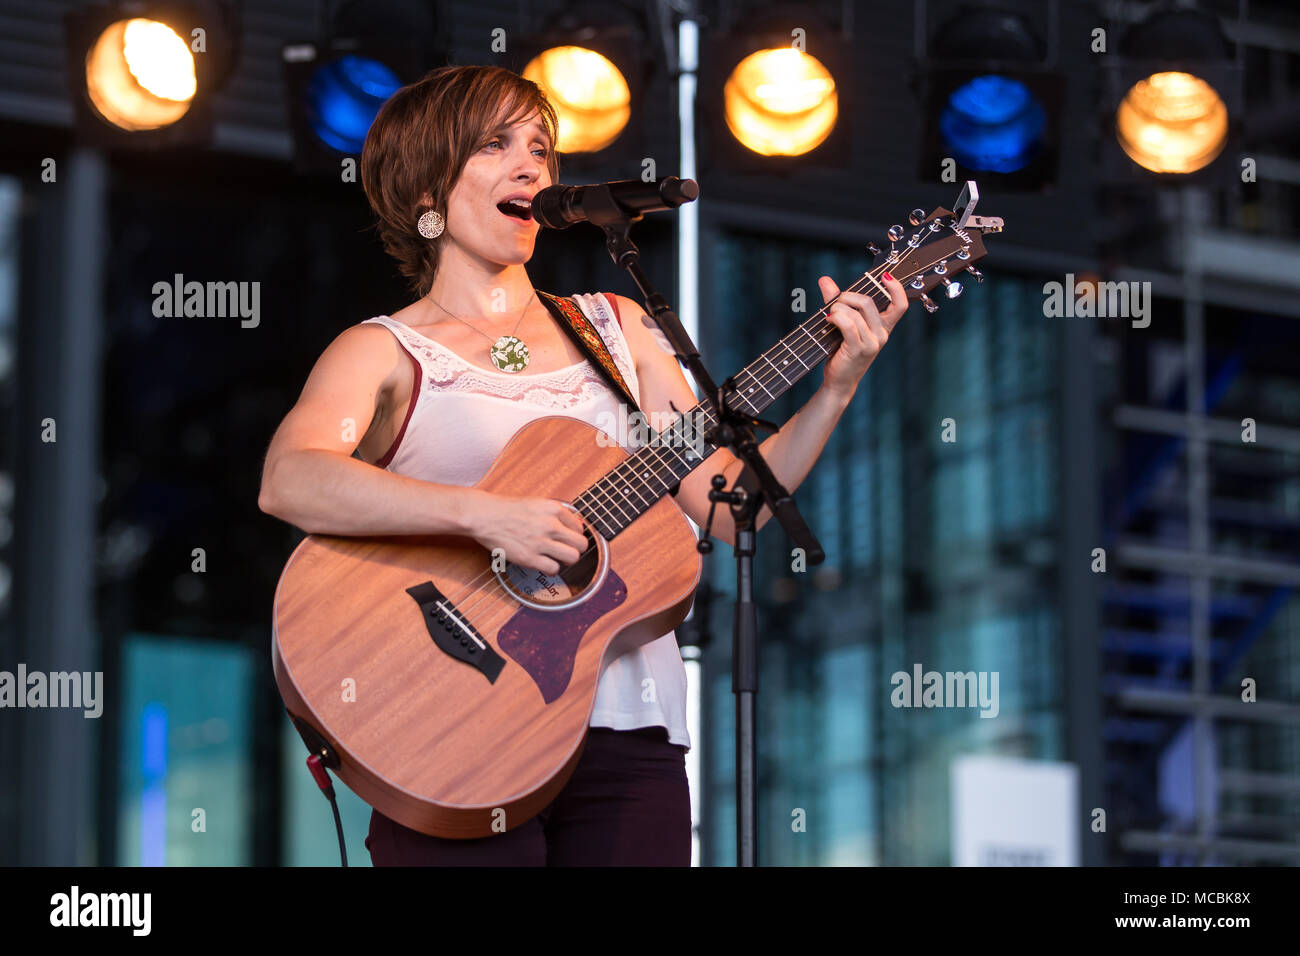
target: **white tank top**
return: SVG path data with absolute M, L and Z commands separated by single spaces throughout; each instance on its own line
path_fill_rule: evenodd
M 364 320 L 387 327 L 419 366 L 420 381 L 393 449 L 376 464 L 398 474 L 432 482 L 464 486 L 478 482 L 510 439 L 522 426 L 539 417 L 561 414 L 611 431 L 610 422 L 617 419 L 620 400 L 588 360 L 544 374 L 512 373 L 489 370 L 468 361 L 436 341 L 385 315 Z M 686 722 L 686 673 L 673 631 L 611 661 L 599 683 L 590 725 L 625 730 L 651 726 L 666 726 L 671 743 L 691 747 Z M 610 301 L 600 293 L 571 296 L 602 337 L 631 392 L 642 402 L 634 362 Z

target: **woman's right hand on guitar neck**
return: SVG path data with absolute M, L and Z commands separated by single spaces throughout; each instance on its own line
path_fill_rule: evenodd
M 569 505 L 557 499 L 537 497 L 519 497 L 482 492 L 484 497 L 467 510 L 466 517 L 470 535 L 490 552 L 499 547 L 508 561 L 549 574 L 556 574 L 561 567 L 573 564 L 589 546 L 580 516 Z

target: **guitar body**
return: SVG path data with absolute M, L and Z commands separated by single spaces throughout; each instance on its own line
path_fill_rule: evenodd
M 471 538 L 454 536 L 351 537 L 311 535 L 292 553 L 281 576 L 275 596 L 272 652 L 275 678 L 287 710 L 313 751 L 323 742 L 337 757 L 336 773 L 360 798 L 403 826 L 442 838 L 475 838 L 517 827 L 541 811 L 568 781 L 582 753 L 600 675 L 611 660 L 674 629 L 688 614 L 702 568 L 691 525 L 671 497 L 665 495 L 609 542 L 591 529 L 596 546 L 584 572 L 553 577 L 512 566 L 494 572 L 489 552 Z M 518 431 L 475 487 L 501 494 L 572 500 L 629 456 L 584 421 L 547 416 Z

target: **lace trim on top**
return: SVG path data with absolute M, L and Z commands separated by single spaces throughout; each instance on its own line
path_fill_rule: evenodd
M 548 372 L 530 374 L 489 371 L 466 360 L 444 345 L 413 330 L 390 317 L 391 326 L 421 359 L 425 371 L 424 388 L 427 393 L 463 393 L 483 395 L 558 409 L 568 409 L 599 399 L 609 390 L 601 374 L 585 359 L 574 365 Z
M 466 360 L 445 345 L 388 316 L 378 316 L 364 321 L 384 325 L 397 335 L 420 360 L 424 370 L 424 394 L 453 393 L 476 394 L 555 409 L 570 409 L 606 396 L 617 397 L 600 371 L 585 359 L 573 365 L 543 373 L 509 373 L 486 369 Z M 602 296 L 595 294 L 575 294 L 572 298 L 584 306 L 625 379 L 635 390 L 635 371 L 621 335 L 612 328 L 616 322 Z

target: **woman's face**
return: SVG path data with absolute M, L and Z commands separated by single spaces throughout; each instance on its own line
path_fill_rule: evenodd
M 448 198 L 445 227 L 447 235 L 466 252 L 488 261 L 504 265 L 525 263 L 531 258 L 539 226 L 528 208 L 503 211 L 501 204 L 512 197 L 530 200 L 541 189 L 551 185 L 548 158 L 552 145 L 536 112 L 497 134 L 489 134 L 470 157 Z

